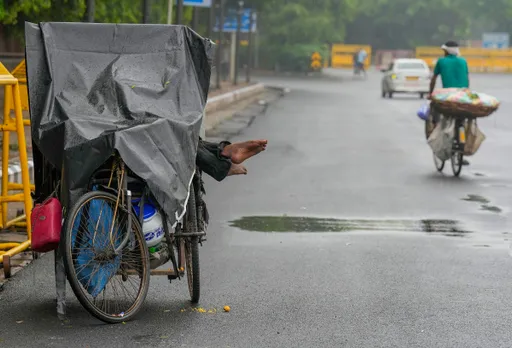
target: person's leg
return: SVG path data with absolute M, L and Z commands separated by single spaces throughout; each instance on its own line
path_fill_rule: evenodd
M 231 160 L 227 157 L 221 155 L 222 150 L 223 146 L 218 144 L 202 141 L 204 140 L 200 139 L 196 158 L 196 164 L 200 170 L 209 175 L 218 181 L 222 181 L 230 172 L 232 165 Z
M 365 78 L 367 74 L 365 68 L 364 63 L 360 63 L 360 68 L 364 76 Z
M 248 171 L 247 170 L 243 165 L 239 164 L 234 164 L 232 163 L 231 167 L 228 173 L 228 176 L 239 175 L 246 175 Z
M 236 164 L 240 164 L 249 158 L 258 154 L 266 149 L 267 144 L 267 140 L 253 140 L 249 141 L 233 144 L 226 142 L 221 143 L 221 147 L 222 147 L 220 155 L 231 159 L 232 162 Z

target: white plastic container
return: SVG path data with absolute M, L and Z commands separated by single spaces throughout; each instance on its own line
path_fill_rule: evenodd
M 161 215 L 152 204 L 148 203 L 144 203 L 144 215 L 143 232 L 148 248 L 153 247 L 159 244 L 163 240 L 164 236 L 163 220 Z M 139 204 L 140 200 L 133 200 L 133 207 L 138 217 L 140 211 Z

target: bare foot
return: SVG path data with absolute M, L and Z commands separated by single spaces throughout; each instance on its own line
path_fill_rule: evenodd
M 228 173 L 228 176 L 237 175 L 246 175 L 248 171 L 247 170 L 243 165 L 237 164 L 232 164 Z
M 265 150 L 267 144 L 267 140 L 253 140 L 240 143 L 236 143 L 225 146 L 222 152 L 222 155 L 231 159 L 234 164 L 240 164 L 249 158 Z

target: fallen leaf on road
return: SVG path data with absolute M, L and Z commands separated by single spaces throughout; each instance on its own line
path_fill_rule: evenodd
M 17 324 L 19 324 L 23 323 L 23 320 L 20 320 L 16 321 Z
M 164 313 L 171 312 L 169 311 L 171 310 L 168 309 L 164 310 Z
M 224 306 L 223 308 L 225 312 L 230 312 L 230 307 L 228 306 Z
M 170 337 L 167 336 L 160 336 L 161 339 L 166 339 Z

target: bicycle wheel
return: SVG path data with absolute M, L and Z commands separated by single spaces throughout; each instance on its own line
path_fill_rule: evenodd
M 121 323 L 132 319 L 140 309 L 148 292 L 150 272 L 149 254 L 140 225 L 136 219 L 132 219 L 132 226 L 131 231 L 127 231 L 128 214 L 126 208 L 117 204 L 117 197 L 109 193 L 98 191 L 92 191 L 82 196 L 67 215 L 63 233 L 64 260 L 67 277 L 72 289 L 82 306 L 91 314 L 98 319 L 107 323 Z M 123 247 L 116 255 L 115 248 Z M 126 244 L 122 247 L 122 242 L 127 240 Z
M 192 303 L 198 303 L 200 296 L 200 276 L 199 253 L 199 237 L 190 237 L 185 239 L 185 262 L 187 277 L 189 292 Z M 196 194 L 195 193 L 194 185 L 191 185 L 189 196 L 186 228 L 186 232 L 190 233 L 199 232 L 197 216 Z
M 451 159 L 452 169 L 454 176 L 458 177 L 460 174 L 462 169 L 463 163 L 463 153 L 458 151 L 453 153 Z
M 446 162 L 440 159 L 434 154 L 433 155 L 434 161 L 436 168 L 439 172 L 442 172 L 444 168 L 445 163 Z

